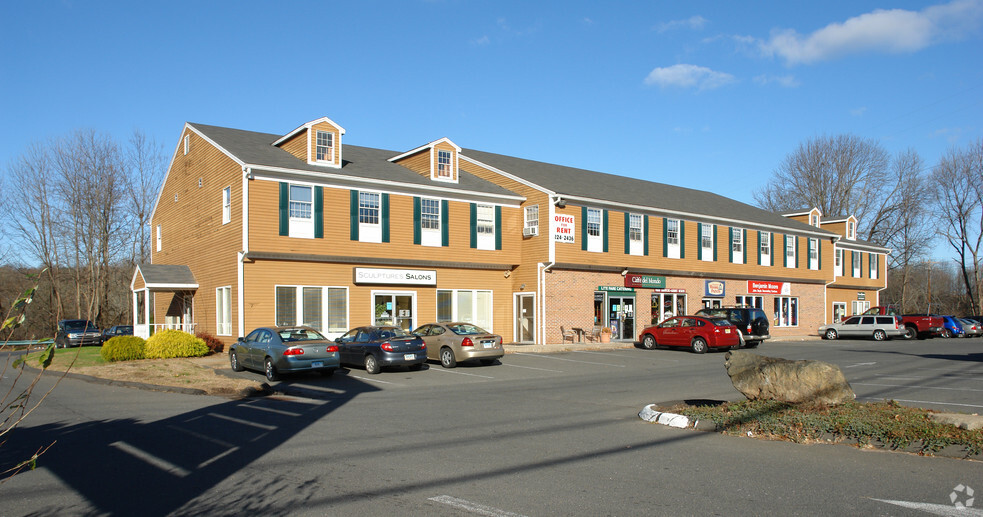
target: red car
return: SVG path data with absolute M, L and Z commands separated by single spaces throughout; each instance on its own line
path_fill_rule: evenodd
M 639 337 L 643 347 L 647 349 L 653 349 L 666 346 L 690 347 L 694 353 L 704 353 L 710 348 L 738 348 L 740 343 L 739 330 L 729 320 L 722 318 L 695 316 L 677 316 L 668 319 L 657 325 L 645 328 L 641 333 Z

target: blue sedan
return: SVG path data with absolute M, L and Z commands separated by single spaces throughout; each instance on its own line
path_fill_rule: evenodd
M 944 323 L 943 330 L 940 336 L 946 338 L 957 337 L 963 337 L 964 330 L 961 323 L 954 316 L 942 316 Z
M 230 364 L 233 371 L 242 371 L 247 368 L 264 372 L 267 379 L 272 382 L 278 380 L 281 374 L 308 371 L 316 371 L 326 376 L 331 376 L 340 365 L 339 347 L 313 328 L 301 326 L 258 328 L 236 342 L 229 349 Z
M 421 369 L 427 359 L 426 346 L 421 338 L 399 327 L 393 326 L 363 326 L 351 330 L 339 338 L 335 340 L 340 349 L 342 363 L 347 365 L 364 366 L 368 374 L 379 374 L 384 366 L 406 366 L 416 370 Z

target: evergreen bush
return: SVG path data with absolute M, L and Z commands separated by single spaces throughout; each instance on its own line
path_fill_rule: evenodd
M 130 335 L 114 336 L 104 343 L 100 350 L 100 355 L 105 361 L 110 362 L 144 359 L 145 340 L 139 337 Z
M 192 357 L 200 357 L 209 354 L 209 349 L 203 340 L 183 331 L 168 329 L 157 332 L 147 340 L 145 348 L 145 356 L 152 359 L 163 358 Z

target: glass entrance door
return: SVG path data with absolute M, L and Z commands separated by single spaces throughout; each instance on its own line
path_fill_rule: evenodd
M 535 341 L 535 294 L 520 294 L 515 297 L 516 306 L 515 319 L 516 317 L 515 334 L 515 340 L 518 342 L 531 343 Z
M 412 330 L 414 327 L 414 294 L 380 293 L 373 296 L 374 306 L 373 320 L 375 325 L 387 325 L 398 326 L 406 330 Z
M 634 339 L 634 320 L 635 312 L 634 308 L 635 302 L 635 297 L 608 297 L 609 317 L 609 325 L 612 330 L 612 339 Z

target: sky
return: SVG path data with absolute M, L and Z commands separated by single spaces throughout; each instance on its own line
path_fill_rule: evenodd
M 932 167 L 949 148 L 963 148 L 983 137 L 983 0 L 921 2 L 897 0 L 708 2 L 646 1 L 642 2 L 409 0 L 401 1 L 203 1 L 136 2 L 41 0 L 4 3 L 0 10 L 0 171 L 32 144 L 88 127 L 125 141 L 138 129 L 173 152 L 185 121 L 280 134 L 325 115 L 346 129 L 344 143 L 404 152 L 445 136 L 463 147 L 711 191 L 751 204 L 784 158 L 809 138 L 847 133 L 874 140 L 892 154 L 912 148 Z

